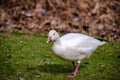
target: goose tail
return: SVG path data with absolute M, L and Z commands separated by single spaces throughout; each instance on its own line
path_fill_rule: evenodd
M 100 46 L 106 44 L 105 40 L 104 42 L 103 40 L 100 45 Z

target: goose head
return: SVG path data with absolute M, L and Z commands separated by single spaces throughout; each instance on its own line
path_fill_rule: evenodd
M 51 41 L 56 41 L 59 37 L 59 35 L 57 31 L 55 30 L 50 30 L 48 34 L 48 37 L 46 43 L 49 43 Z

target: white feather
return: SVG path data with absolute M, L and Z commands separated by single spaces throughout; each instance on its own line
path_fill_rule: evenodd
M 65 60 L 70 61 L 80 61 L 85 58 L 90 56 L 97 48 L 97 47 L 102 45 L 106 43 L 101 41 L 100 41 L 94 38 L 83 34 L 77 33 L 69 33 L 59 38 L 58 34 L 57 32 L 53 30 L 54 31 L 50 31 L 51 35 L 50 34 L 48 35 L 53 36 L 53 39 L 55 36 L 51 34 L 56 33 L 56 37 L 55 40 L 56 39 L 53 45 L 52 49 L 55 55 L 56 55 Z

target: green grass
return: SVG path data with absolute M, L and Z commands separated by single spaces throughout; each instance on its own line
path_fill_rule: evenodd
M 48 44 L 45 43 L 46 39 L 46 36 L 42 35 L 28 35 L 22 34 L 20 31 L 20 34 L 15 32 L 8 34 L 0 33 L 0 80 L 44 80 L 70 80 L 68 79 L 66 77 L 67 73 L 71 72 L 72 70 L 72 64 L 69 62 L 64 61 L 53 55 L 52 50 L 51 52 L 50 48 L 52 45 L 52 43 Z M 79 69 L 79 73 L 77 77 L 71 80 L 120 80 L 120 42 L 108 41 L 106 44 L 98 48 L 89 58 L 85 59 L 82 61 Z

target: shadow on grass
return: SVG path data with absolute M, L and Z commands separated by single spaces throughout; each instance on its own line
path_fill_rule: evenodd
M 62 64 L 42 64 L 44 65 L 40 65 L 33 68 L 34 67 L 27 67 L 27 70 L 30 70 L 28 71 L 32 70 L 36 70 L 36 69 L 41 72 L 51 73 L 52 75 L 52 73 L 57 74 L 64 73 L 68 73 L 72 71 L 73 66 L 72 65 L 68 65 L 66 66 Z
M 39 67 L 39 71 L 49 73 L 59 74 L 60 73 L 67 73 L 71 72 L 73 68 L 72 65 L 66 65 L 68 66 L 61 64 L 43 64 L 45 65 L 40 65 Z
M 57 74 L 66 73 L 71 73 L 73 70 L 74 69 L 72 64 L 42 64 L 44 65 L 40 65 L 33 67 L 31 66 L 27 67 L 28 72 L 29 71 L 34 71 L 32 72 L 36 71 L 35 72 L 37 71 L 45 73 Z M 80 65 L 79 69 L 82 69 L 86 67 L 86 65 L 82 64 L 84 65 Z

